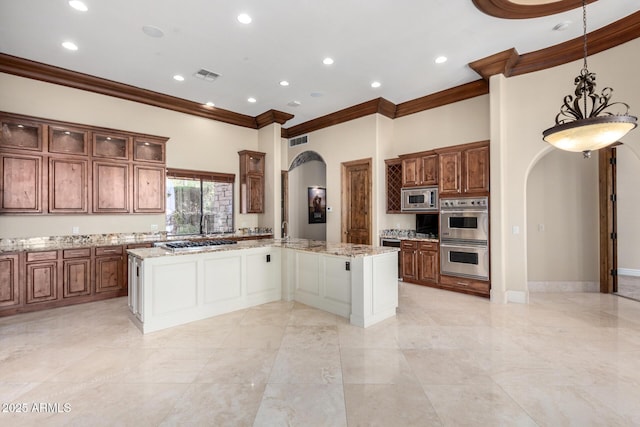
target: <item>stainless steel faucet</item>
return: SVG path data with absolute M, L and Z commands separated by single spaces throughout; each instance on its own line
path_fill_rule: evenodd
M 282 238 L 282 239 L 287 240 L 288 240 L 289 236 L 288 235 L 288 225 L 287 221 L 283 221 L 281 226 Z

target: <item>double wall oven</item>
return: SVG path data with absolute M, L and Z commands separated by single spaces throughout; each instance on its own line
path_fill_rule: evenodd
M 490 268 L 489 263 L 489 220 L 488 197 L 440 199 L 440 228 L 441 274 L 478 280 L 488 281 Z

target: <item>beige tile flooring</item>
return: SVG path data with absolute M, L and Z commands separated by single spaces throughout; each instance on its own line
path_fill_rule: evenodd
M 634 276 L 626 276 L 622 275 L 618 277 L 618 295 L 620 295 L 628 298 L 632 298 L 640 301 L 640 277 Z
M 402 283 L 398 317 L 366 329 L 350 326 L 346 320 L 296 303 L 273 303 L 143 336 L 129 321 L 124 298 L 0 319 L 0 400 L 4 410 L 26 409 L 28 413 L 0 413 L 0 425 L 154 426 L 158 425 L 263 426 L 571 426 L 640 426 L 640 303 L 628 299 L 594 293 L 531 294 L 531 304 L 493 304 L 485 299 Z M 33 412 L 47 403 L 49 412 Z

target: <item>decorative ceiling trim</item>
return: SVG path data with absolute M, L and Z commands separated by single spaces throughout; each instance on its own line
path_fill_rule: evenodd
M 412 100 L 398 104 L 396 110 L 396 118 L 401 117 L 419 112 L 449 104 L 489 93 L 489 87 L 487 82 L 483 80 L 477 80 L 472 82 Z
M 277 123 L 281 125 L 285 123 L 294 117 L 294 115 L 276 110 L 272 109 L 263 113 L 255 117 L 256 127 L 259 129 L 269 125 L 273 123 Z
M 491 76 L 497 74 L 503 74 L 507 77 L 511 76 L 513 68 L 519 60 L 520 56 L 514 47 L 513 48 L 470 63 L 469 66 L 480 75 L 483 79 L 488 81 Z
M 479 10 L 488 15 L 500 18 L 509 19 L 524 19 L 541 17 L 560 13 L 583 6 L 582 5 L 582 0 L 560 0 L 549 3 L 534 4 L 528 5 L 515 3 L 508 0 L 471 0 Z M 588 5 L 598 0 L 587 0 Z
M 338 111 L 291 127 L 283 130 L 281 134 L 283 138 L 290 138 L 321 129 L 349 121 L 376 113 L 384 115 L 390 118 L 395 118 L 395 104 L 383 98 L 378 98 L 366 102 L 343 109 Z
M 250 116 L 241 114 L 215 107 L 209 107 L 198 103 L 97 77 L 17 57 L 0 53 L 0 72 L 6 73 L 92 92 L 115 97 L 210 119 L 244 127 L 256 129 L 259 121 L 262 127 L 269 124 L 268 119 L 281 124 L 294 116 L 287 113 L 271 110 L 255 118 Z

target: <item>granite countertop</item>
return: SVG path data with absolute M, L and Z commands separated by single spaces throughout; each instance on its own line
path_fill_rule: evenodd
M 179 240 L 202 239 L 237 238 L 272 236 L 272 233 L 228 233 L 200 235 L 167 236 L 166 232 L 154 232 L 150 233 L 116 233 L 110 234 L 76 235 L 42 237 L 22 238 L 14 238 L 0 239 L 0 253 L 70 249 L 103 246 L 109 246 L 142 243 L 150 243 L 164 241 Z
M 206 247 L 201 247 L 184 251 L 172 251 L 160 247 L 131 249 L 127 252 L 141 259 L 170 256 L 178 256 L 201 253 L 239 250 L 266 247 L 278 247 L 318 253 L 349 257 L 358 257 L 371 256 L 386 253 L 399 251 L 399 248 L 385 247 L 344 243 L 335 243 L 304 239 L 290 238 L 292 239 L 268 239 L 240 241 L 235 244 Z

